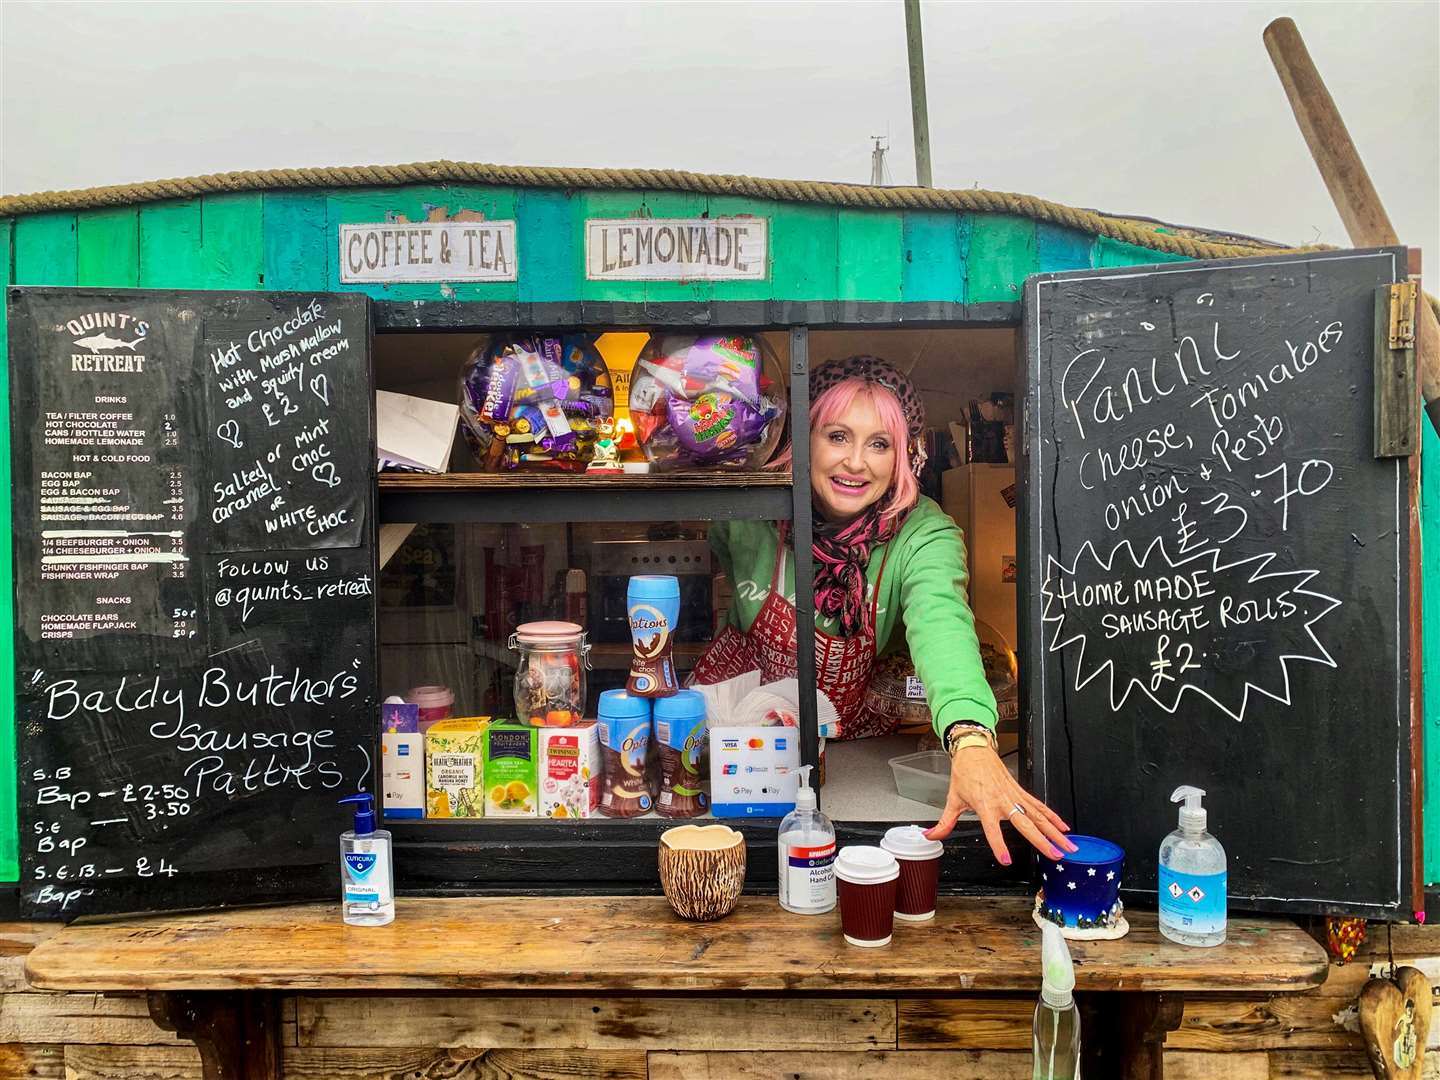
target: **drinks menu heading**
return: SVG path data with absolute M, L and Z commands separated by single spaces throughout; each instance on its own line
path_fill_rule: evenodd
M 335 867 L 334 836 L 344 822 L 334 800 L 369 784 L 375 712 L 373 470 L 368 310 L 364 298 L 323 295 L 11 289 L 10 303 L 22 883 L 22 904 L 31 916 L 67 918 L 91 912 L 161 909 L 331 895 Z

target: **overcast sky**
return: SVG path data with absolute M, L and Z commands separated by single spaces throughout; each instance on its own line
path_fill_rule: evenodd
M 0 190 L 14 194 L 240 169 L 405 162 L 439 158 L 517 164 L 654 167 L 863 182 L 869 179 L 871 135 L 889 135 L 889 172 L 897 184 L 914 182 L 903 12 L 901 2 L 840 3 L 29 3 L 0 0 L 4 105 Z M 1237 231 L 1295 243 L 1347 243 L 1261 42 L 1263 26 L 1281 14 L 1295 18 L 1368 166 L 1402 241 L 1424 247 L 1431 290 L 1440 264 L 1440 5 L 1433 0 L 1381 3 L 924 3 L 923 7 L 935 185 L 1019 191 L 1079 205 Z

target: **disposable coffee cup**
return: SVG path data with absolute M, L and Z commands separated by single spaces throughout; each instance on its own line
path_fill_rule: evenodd
M 895 913 L 895 919 L 910 922 L 923 922 L 935 917 L 940 867 L 944 846 L 940 841 L 926 839 L 922 827 L 910 825 L 889 829 L 881 841 L 881 848 L 894 856 L 899 866 Z
M 843 935 L 848 944 L 863 947 L 880 947 L 889 944 L 892 938 L 897 886 L 900 870 L 897 860 L 888 852 L 876 846 L 852 845 L 841 849 L 834 864 Z

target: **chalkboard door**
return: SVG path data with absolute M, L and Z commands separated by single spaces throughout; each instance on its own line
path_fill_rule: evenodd
M 1159 843 L 1177 824 L 1172 789 L 1185 784 L 1204 788 L 1210 826 L 1226 848 L 1232 908 L 1392 916 L 1403 909 L 1411 884 L 1412 579 L 1412 458 L 1373 458 L 1373 328 L 1377 288 L 1404 277 L 1403 249 L 1125 268 L 1039 276 L 1026 283 L 1023 352 L 1022 658 L 1032 774 L 1039 793 L 1079 831 L 1114 839 L 1127 851 L 1123 885 L 1132 898 L 1154 906 Z
M 210 907 L 338 895 L 338 834 L 351 820 L 337 798 L 373 786 L 375 723 L 375 459 L 368 300 L 352 295 L 17 288 L 9 290 L 17 692 L 23 911 L 31 918 L 67 918 L 92 913 Z

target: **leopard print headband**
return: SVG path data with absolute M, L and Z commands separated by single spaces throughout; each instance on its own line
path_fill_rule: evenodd
M 925 446 L 925 409 L 917 389 L 908 377 L 887 361 L 870 355 L 856 355 L 827 362 L 815 370 L 810 379 L 809 390 L 812 405 L 825 392 L 845 380 L 854 378 L 883 387 L 896 397 L 906 418 L 910 469 L 918 477 L 922 474 L 927 457 Z

